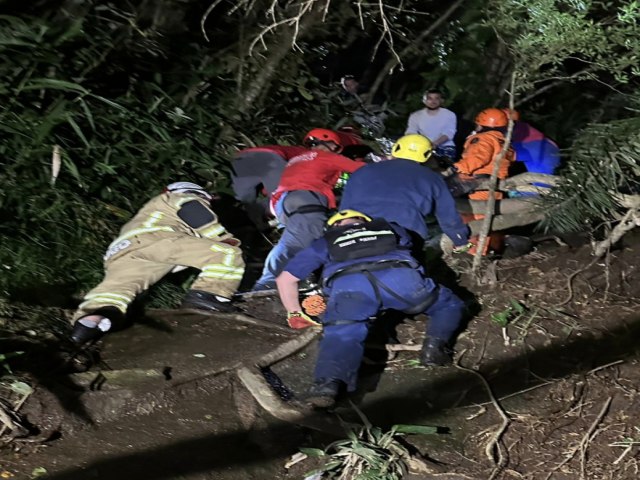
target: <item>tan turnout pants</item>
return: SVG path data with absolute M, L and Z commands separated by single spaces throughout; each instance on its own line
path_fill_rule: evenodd
M 204 291 L 229 298 L 236 292 L 244 272 L 244 265 L 241 249 L 218 241 L 174 233 L 148 233 L 128 239 L 132 243 L 105 262 L 105 276 L 102 282 L 84 296 L 84 300 L 73 317 L 74 321 L 103 307 L 115 307 L 124 314 L 130 304 L 138 294 L 149 288 L 177 266 L 187 266 L 196 268 L 201 271 L 191 288 Z

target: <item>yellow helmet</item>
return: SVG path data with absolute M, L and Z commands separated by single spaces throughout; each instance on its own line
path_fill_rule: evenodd
M 411 160 L 420 163 L 426 162 L 431 156 L 433 152 L 433 148 L 429 139 L 419 134 L 409 134 L 411 135 L 406 135 L 397 140 L 397 141 L 392 148 L 392 157 L 402 159 Z
M 336 223 L 346 219 L 353 218 L 363 218 L 367 221 L 371 221 L 370 217 L 360 212 L 353 210 L 348 209 L 346 210 L 342 210 L 330 217 L 327 222 L 327 226 L 332 226 Z

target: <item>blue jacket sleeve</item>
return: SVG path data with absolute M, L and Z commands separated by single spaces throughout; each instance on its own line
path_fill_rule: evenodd
M 329 260 L 327 241 L 323 238 L 315 240 L 310 246 L 297 253 L 287 264 L 284 270 L 288 272 L 299 279 L 305 279 L 313 272 L 326 264 Z
M 398 246 L 405 249 L 411 249 L 413 244 L 412 240 L 410 236 L 406 230 L 402 227 L 395 223 L 390 223 L 391 227 L 395 232 L 397 236 L 398 240 Z
M 469 229 L 463 222 L 459 214 L 456 209 L 455 200 L 448 189 L 444 180 L 441 176 L 433 185 L 434 213 L 442 230 L 452 241 L 455 246 L 462 246 L 469 242 Z

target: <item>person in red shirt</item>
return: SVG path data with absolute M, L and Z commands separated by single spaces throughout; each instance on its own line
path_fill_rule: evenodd
M 276 190 L 282 174 L 289 160 L 294 157 L 308 151 L 308 147 L 298 146 L 267 145 L 243 149 L 239 151 L 231 162 L 232 172 L 232 186 L 236 199 L 242 203 L 251 221 L 261 230 L 268 229 L 268 220 L 271 215 L 269 209 L 269 202 L 272 192 Z
M 283 270 L 290 258 L 324 234 L 324 227 L 330 210 L 337 208 L 333 189 L 342 172 L 352 173 L 366 164 L 351 160 L 339 154 L 343 148 L 340 136 L 334 131 L 323 129 L 313 129 L 305 136 L 304 145 L 309 148 L 307 152 L 290 159 L 283 173 L 278 186 L 271 198 L 271 206 L 277 218 L 285 227 L 284 233 L 267 257 L 261 277 L 255 284 L 252 291 L 272 290 L 276 288 L 275 279 Z

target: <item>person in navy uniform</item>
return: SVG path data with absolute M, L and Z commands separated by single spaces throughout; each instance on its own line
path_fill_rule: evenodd
M 307 396 L 307 401 L 317 407 L 330 407 L 341 389 L 356 390 L 357 374 L 364 353 L 364 343 L 370 324 L 369 319 L 385 309 L 392 309 L 411 314 L 426 313 L 430 318 L 427 334 L 421 353 L 421 363 L 426 366 L 446 365 L 452 362 L 451 343 L 463 317 L 464 304 L 451 290 L 434 282 L 411 255 L 411 238 L 404 228 L 380 218 L 373 218 L 354 210 L 343 210 L 329 218 L 325 235 L 294 256 L 276 280 L 281 300 L 287 311 L 287 321 L 292 328 L 303 328 L 322 325 L 324 329 L 314 374 L 314 382 Z M 323 291 L 327 299 L 327 307 L 320 324 L 304 313 L 301 308 L 298 295 L 298 282 L 322 266 Z

